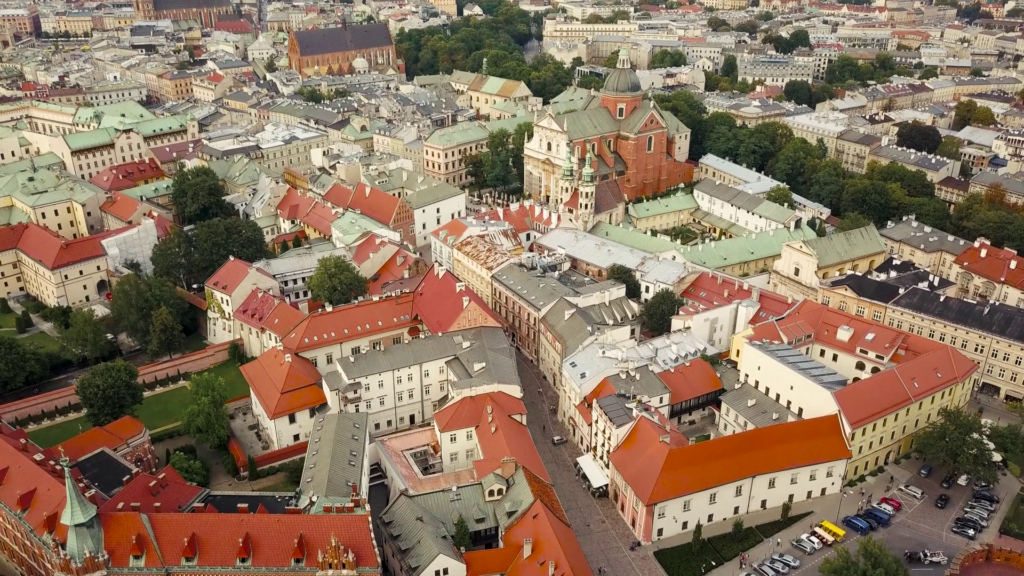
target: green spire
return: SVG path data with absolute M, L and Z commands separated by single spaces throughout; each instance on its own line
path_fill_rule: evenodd
M 563 164 L 563 172 L 562 176 L 566 179 L 572 179 L 574 175 L 574 171 L 575 167 L 573 161 L 571 149 L 567 149 L 565 160 Z
M 64 469 L 65 479 L 66 500 L 64 509 L 61 516 L 61 523 L 68 527 L 66 544 L 65 548 L 69 557 L 81 564 L 88 555 L 99 555 L 103 553 L 103 534 L 97 513 L 97 507 L 83 496 L 70 472 L 70 462 L 68 458 L 62 456 L 60 463 Z
M 592 167 L 593 163 L 593 156 L 592 151 L 588 151 L 585 162 L 585 165 L 582 171 L 582 184 L 593 184 L 595 181 L 595 174 Z

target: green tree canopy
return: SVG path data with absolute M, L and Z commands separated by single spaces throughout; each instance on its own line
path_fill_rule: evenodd
M 686 56 L 681 50 L 673 50 L 663 49 L 654 53 L 649 63 L 648 67 L 652 69 L 683 66 L 687 64 Z
M 910 572 L 903 563 L 901 558 L 888 549 L 882 540 L 876 539 L 869 535 L 858 540 L 858 545 L 855 553 L 851 553 L 847 546 L 835 546 L 835 554 L 826 557 L 820 564 L 818 570 L 823 576 L 909 576 Z
M 471 534 L 467 523 L 461 513 L 456 519 L 454 527 L 456 529 L 452 539 L 452 542 L 457 549 L 468 551 L 472 549 L 472 545 Z
M 930 154 L 934 153 L 938 148 L 942 142 L 942 137 L 937 128 L 933 126 L 929 126 L 915 120 L 900 126 L 897 132 L 897 145 Z
M 74 362 L 85 360 L 94 363 L 106 357 L 112 352 L 113 342 L 107 338 L 108 331 L 95 316 L 92 309 L 80 309 L 71 311 L 68 328 L 59 331 L 58 340 L 60 344 L 62 355 Z
M 0 392 L 7 392 L 21 388 L 28 380 L 31 370 L 31 363 L 30 358 L 32 351 L 23 344 L 20 340 L 6 336 L 0 336 L 0 374 L 4 374 L 0 381 Z
M 991 450 L 987 448 L 983 438 L 984 430 L 980 419 L 977 415 L 961 409 L 952 409 L 945 407 L 939 409 L 937 417 L 925 428 L 916 434 L 914 448 L 928 462 L 940 468 L 968 474 L 977 479 L 992 483 L 996 481 L 998 476 L 991 460 Z
M 784 85 L 783 93 L 787 100 L 801 105 L 812 106 L 813 95 L 811 86 L 809 82 L 802 80 L 791 80 Z
M 760 28 L 759 24 L 755 20 L 751 19 L 742 22 L 736 25 L 733 29 L 739 32 L 743 32 L 753 36 L 757 34 Z
M 769 190 L 765 195 L 765 199 L 781 206 L 792 208 L 795 206 L 792 193 L 786 186 L 776 186 Z
M 633 270 L 625 266 L 619 264 L 615 264 L 608 268 L 607 277 L 608 280 L 615 280 L 623 283 L 626 287 L 626 296 L 631 299 L 638 299 L 641 295 L 641 287 L 639 282 L 635 276 Z
M 607 68 L 616 68 L 617 66 L 619 54 L 619 49 L 609 54 L 606 58 L 603 64 Z
M 199 223 L 190 231 L 177 229 L 167 238 L 154 247 L 151 258 L 155 275 L 177 283 L 187 289 L 193 285 L 201 285 L 232 256 L 250 262 L 265 258 L 269 251 L 261 228 L 255 221 L 232 218 L 226 219 L 218 218 Z
M 111 312 L 115 327 L 145 349 L 150 345 L 154 316 L 159 309 L 167 308 L 174 320 L 191 318 L 190 306 L 177 292 L 173 285 L 160 278 L 152 277 L 140 277 L 133 274 L 127 274 L 116 283 L 112 291 Z
M 935 154 L 946 158 L 959 161 L 961 158 L 960 149 L 961 145 L 961 141 L 957 138 L 953 136 L 943 137 L 942 142 L 936 150 Z
M 191 401 L 182 418 L 182 427 L 185 432 L 193 437 L 199 442 L 211 448 L 222 448 L 227 445 L 230 434 L 229 420 L 226 405 L 228 400 L 225 383 L 221 377 L 210 373 L 205 373 L 193 377 L 189 384 L 189 393 Z
M 94 426 L 103 426 L 126 415 L 134 415 L 135 409 L 143 402 L 143 387 L 137 382 L 138 372 L 135 365 L 120 359 L 111 362 L 103 363 L 93 367 L 77 380 L 76 393 L 86 411 L 86 418 Z
M 334 305 L 346 304 L 367 293 L 367 279 L 361 276 L 356 268 L 348 261 L 338 256 L 327 256 L 320 259 L 313 275 L 308 282 L 312 298 Z
M 655 294 L 644 307 L 641 317 L 643 327 L 653 335 L 658 336 L 671 330 L 671 320 L 674 315 L 678 314 L 679 308 L 683 305 L 683 301 L 670 290 L 664 289 Z
M 216 173 L 208 167 L 201 166 L 178 171 L 175 175 L 172 184 L 171 199 L 174 204 L 179 221 L 183 224 L 193 224 L 215 218 L 230 216 L 233 212 L 231 206 L 224 200 L 225 192 L 224 187 Z
M 939 76 L 937 68 L 933 66 L 925 66 L 918 75 L 918 79 L 924 81 L 924 80 L 935 79 Z
M 157 359 L 183 352 L 185 347 L 185 336 L 181 325 L 167 306 L 161 306 L 153 313 L 148 345 L 145 350 L 151 359 Z
M 169 465 L 182 476 L 184 480 L 195 485 L 205 487 L 209 485 L 209 473 L 205 464 L 195 456 L 180 451 L 176 451 L 171 454 Z
M 721 76 L 732 79 L 735 82 L 738 76 L 738 69 L 736 56 L 732 54 L 729 54 L 724 57 L 720 72 Z
M 841 219 L 837 229 L 838 232 L 844 232 L 861 228 L 872 225 L 872 221 L 865 216 L 857 212 L 849 212 Z

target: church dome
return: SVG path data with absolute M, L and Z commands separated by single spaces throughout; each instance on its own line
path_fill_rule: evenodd
M 623 48 L 619 52 L 619 57 L 617 67 L 612 73 L 608 75 L 601 91 L 602 93 L 612 95 L 634 95 L 642 93 L 642 87 L 638 75 L 631 69 L 628 54 L 628 49 Z
M 352 65 L 354 69 L 358 72 L 364 72 L 368 70 L 369 64 L 367 60 L 361 57 L 357 57 L 352 61 Z

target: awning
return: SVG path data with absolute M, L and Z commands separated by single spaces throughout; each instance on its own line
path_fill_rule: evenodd
M 583 473 L 591 484 L 592 488 L 596 489 L 608 485 L 608 478 L 597 464 L 592 455 L 589 453 L 577 458 L 577 463 Z

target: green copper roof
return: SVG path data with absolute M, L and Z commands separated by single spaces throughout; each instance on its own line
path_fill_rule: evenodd
M 171 179 L 167 179 L 120 191 L 121 194 L 128 196 L 137 200 L 150 199 L 168 195 L 171 193 L 173 182 Z
M 62 136 L 65 142 L 72 152 L 94 148 L 102 146 L 113 145 L 115 139 L 118 133 L 116 129 L 107 127 L 89 131 L 66 134 Z
M 875 227 L 870 225 L 865 227 L 820 238 L 816 237 L 806 241 L 803 245 L 817 255 L 819 268 L 884 252 L 886 248 L 884 242 Z
M 9 175 L 31 170 L 33 163 L 36 169 L 44 169 L 48 168 L 57 169 L 62 169 L 64 166 L 63 160 L 53 152 L 47 152 L 35 157 L 6 164 L 0 166 L 0 175 Z
M 103 532 L 97 516 L 97 507 L 84 497 L 70 473 L 70 464 L 67 458 L 61 458 L 61 464 L 64 469 L 66 499 L 64 508 L 61 515 L 61 523 L 68 527 L 65 546 L 68 556 L 80 564 L 87 556 L 100 554 L 103 550 Z
M 0 226 L 5 226 L 28 222 L 31 220 L 28 214 L 14 206 L 0 208 Z
M 634 220 L 657 216 L 682 211 L 697 209 L 698 205 L 692 194 L 688 193 L 678 193 L 673 195 L 653 200 L 629 204 L 628 211 L 630 218 Z
M 130 127 L 145 138 L 185 130 L 187 127 L 188 115 L 181 114 L 172 116 L 161 117 L 139 122 Z
M 685 260 L 694 264 L 713 269 L 718 269 L 752 261 L 775 257 L 781 254 L 783 243 L 816 238 L 815 232 L 804 226 L 794 231 L 783 229 L 747 235 L 730 239 L 688 246 L 679 250 Z
M 605 238 L 650 254 L 657 254 L 674 251 L 683 247 L 670 240 L 649 234 L 627 225 L 619 226 L 612 225 L 602 222 L 598 222 L 591 228 L 590 233 L 601 238 Z
M 61 171 L 41 169 L 34 171 L 26 171 L 0 176 L 0 197 L 7 196 L 15 197 L 22 203 L 34 208 L 71 200 L 80 204 L 84 203 L 98 195 L 103 195 L 103 191 L 91 183 Z
M 332 222 L 331 226 L 332 232 L 332 240 L 344 246 L 350 245 L 358 240 L 365 233 L 387 227 L 382 224 L 362 214 L 349 210 Z
M 440 147 L 447 147 L 461 145 L 479 141 L 486 140 L 488 135 L 487 129 L 475 122 L 463 122 L 448 127 L 437 129 L 428 136 L 424 143 Z

